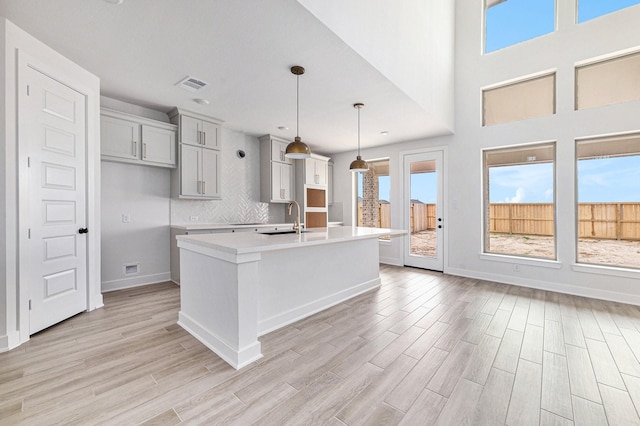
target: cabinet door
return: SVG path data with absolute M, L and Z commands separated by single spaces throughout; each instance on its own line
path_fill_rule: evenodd
M 288 202 L 292 200 L 293 178 L 293 166 L 284 163 L 272 162 L 271 191 L 271 200 L 274 202 Z
M 202 161 L 202 153 L 203 149 L 201 148 L 181 144 L 180 185 L 180 196 L 201 196 L 201 185 L 200 172 Z
M 106 156 L 127 159 L 139 159 L 141 150 L 140 143 L 140 125 L 137 123 L 107 116 L 101 116 L 101 155 Z
M 308 158 L 304 160 L 305 174 L 305 184 L 316 184 L 316 164 L 317 160 L 313 158 Z
M 316 172 L 316 183 L 320 185 L 327 186 L 328 184 L 328 162 L 320 160 L 316 160 L 315 166 Z
M 171 130 L 146 125 L 142 125 L 142 161 L 157 163 L 172 166 L 176 166 L 176 145 L 175 132 Z
M 201 135 L 202 139 L 202 145 L 207 148 L 214 149 L 220 149 L 220 140 L 219 133 L 220 129 L 218 125 L 205 121 L 201 121 L 200 126 Z
M 271 161 L 281 162 L 279 163 L 293 164 L 293 160 L 290 158 L 286 158 L 285 155 L 287 143 L 281 142 L 275 140 L 271 140 Z
M 334 202 L 334 197 L 333 190 L 334 192 L 333 183 L 333 166 L 328 164 L 327 171 L 328 175 L 327 176 L 327 188 L 328 204 L 333 204 Z
M 188 116 L 182 115 L 180 118 L 180 143 L 187 144 L 197 146 L 202 146 L 201 140 L 202 140 L 200 132 L 201 128 L 201 121 Z
M 218 151 L 209 149 L 202 149 L 202 178 L 201 187 L 202 195 L 206 197 L 215 198 L 220 197 L 220 181 L 219 177 L 220 165 L 220 156 Z
M 280 164 L 281 168 L 281 188 L 283 195 L 283 200 L 288 202 L 293 200 L 294 176 L 293 169 L 293 165 L 285 164 Z

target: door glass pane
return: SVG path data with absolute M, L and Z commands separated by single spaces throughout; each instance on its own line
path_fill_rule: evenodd
M 426 161 L 410 162 L 410 169 L 411 174 L 410 183 L 410 204 L 409 208 L 410 216 L 410 229 L 411 235 L 410 254 L 418 256 L 431 257 L 437 257 L 437 237 L 436 228 L 437 224 L 436 211 L 437 189 L 437 172 L 435 159 Z

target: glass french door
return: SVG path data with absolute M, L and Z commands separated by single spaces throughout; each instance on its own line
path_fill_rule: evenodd
M 444 228 L 443 207 L 443 151 L 432 151 L 420 153 L 404 155 L 403 174 L 403 183 L 404 227 L 410 234 L 405 238 L 404 265 L 439 271 L 443 270 L 444 259 L 443 252 L 443 232 Z

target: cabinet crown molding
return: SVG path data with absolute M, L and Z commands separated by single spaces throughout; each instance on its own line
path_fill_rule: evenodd
M 225 122 L 224 120 L 204 114 L 187 110 L 182 108 L 174 107 L 168 114 L 169 118 L 173 119 L 175 117 L 181 115 L 185 115 L 202 120 L 214 123 L 214 124 L 221 125 Z
M 105 116 L 126 120 L 140 124 L 144 124 L 162 128 L 169 129 L 174 131 L 177 130 L 177 126 L 168 122 L 160 121 L 132 114 L 111 109 L 102 107 L 100 110 L 100 115 Z

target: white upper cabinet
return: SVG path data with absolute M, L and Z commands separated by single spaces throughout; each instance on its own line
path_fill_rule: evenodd
M 305 168 L 305 184 L 310 185 L 328 186 L 328 158 L 314 155 L 310 156 L 312 157 L 302 160 Z
M 276 139 L 271 138 L 271 161 L 275 161 L 277 162 L 284 163 L 292 165 L 293 163 L 293 159 L 285 157 L 286 148 L 288 144 L 288 142 Z
M 217 199 L 221 198 L 220 172 L 221 168 L 221 122 L 213 118 L 176 108 L 169 113 L 172 122 L 179 124 L 179 146 L 178 171 L 172 176 L 172 195 L 180 198 L 203 199 Z
M 103 108 L 101 112 L 101 160 L 165 167 L 176 167 L 176 126 L 171 124 L 153 120 Z
M 181 143 L 213 149 L 220 149 L 219 135 L 220 131 L 219 125 L 213 122 L 182 114 L 184 115 L 180 115 L 180 131 Z
M 285 157 L 284 154 L 288 142 L 284 140 L 276 138 L 270 135 L 266 135 L 259 138 L 260 142 L 261 194 L 261 201 L 268 203 L 288 203 L 294 199 L 294 169 L 293 160 Z

